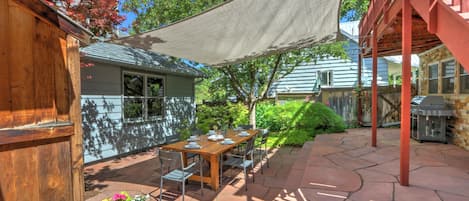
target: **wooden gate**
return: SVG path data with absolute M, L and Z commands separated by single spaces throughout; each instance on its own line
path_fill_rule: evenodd
M 361 126 L 371 126 L 371 88 L 367 87 L 362 89 L 360 93 L 353 88 L 321 89 L 320 100 L 331 108 L 344 119 L 345 122 L 350 126 L 358 126 L 358 98 L 361 97 L 361 109 L 362 111 Z M 401 86 L 392 87 L 394 86 L 380 86 L 378 90 L 378 126 L 383 127 L 395 125 L 399 125 L 400 121 L 400 110 Z M 412 93 L 416 95 L 416 90 L 413 88 Z

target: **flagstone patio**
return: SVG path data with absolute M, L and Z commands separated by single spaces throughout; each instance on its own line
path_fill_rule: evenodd
M 255 169 L 255 183 L 250 179 L 247 183 L 249 190 L 244 190 L 245 183 L 242 172 L 229 170 L 224 172 L 224 183 L 220 191 L 216 192 L 208 188 L 204 188 L 204 196 L 200 196 L 199 183 L 191 182 L 187 187 L 186 200 L 353 200 L 357 201 L 368 200 L 396 200 L 400 201 L 424 199 L 428 201 L 437 200 L 453 201 L 462 200 L 469 200 L 469 152 L 453 145 L 411 142 L 410 187 L 402 187 L 399 183 L 399 129 L 378 129 L 378 148 L 369 147 L 370 135 L 370 129 L 349 129 L 346 133 L 322 135 L 316 137 L 315 141 L 306 143 L 302 148 L 286 147 L 272 150 L 270 154 L 270 168 L 265 168 L 262 175 L 258 165 Z M 111 161 L 90 165 L 85 168 L 86 192 L 85 194 L 89 201 L 101 200 L 117 192 L 126 191 L 132 194 L 141 193 L 149 193 L 153 200 L 159 196 L 159 175 L 158 163 L 153 150 Z M 181 200 L 180 193 L 175 183 L 166 182 L 164 195 L 169 200 Z

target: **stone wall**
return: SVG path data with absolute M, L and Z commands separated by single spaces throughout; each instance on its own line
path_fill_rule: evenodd
M 455 116 L 449 120 L 449 126 L 451 127 L 451 131 L 453 135 L 452 139 L 453 143 L 466 149 L 469 150 L 469 94 L 460 93 L 460 71 L 460 64 L 456 61 L 455 77 L 454 82 L 454 93 L 442 93 L 442 62 L 453 58 L 452 54 L 448 50 L 445 46 L 440 46 L 421 54 L 420 55 L 420 64 L 419 79 L 420 85 L 418 92 L 421 95 L 440 95 L 444 97 L 446 101 L 455 111 Z M 428 65 L 439 63 L 439 70 L 438 93 L 429 94 L 429 83 L 428 85 L 429 70 Z

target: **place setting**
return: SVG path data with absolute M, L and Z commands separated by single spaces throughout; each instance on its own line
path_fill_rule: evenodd
M 208 135 L 207 133 L 208 137 L 208 140 L 215 141 L 223 140 L 224 138 L 224 136 L 220 134 L 218 134 L 213 130 L 209 130 Z
M 246 131 L 242 131 L 237 135 L 241 137 L 247 137 L 251 135 Z
M 186 140 L 190 142 L 198 141 L 201 139 L 199 137 L 195 135 L 192 135 Z
M 220 142 L 220 144 L 225 145 L 229 145 L 234 144 L 234 141 L 230 138 L 226 138 Z
M 201 148 L 201 144 L 200 146 L 197 142 L 191 141 L 193 142 L 190 142 L 184 146 L 184 148 L 189 149 L 199 149 Z

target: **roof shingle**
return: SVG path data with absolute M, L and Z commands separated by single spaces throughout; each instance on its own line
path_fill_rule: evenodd
M 98 60 L 105 63 L 117 63 L 130 65 L 136 67 L 140 67 L 144 70 L 151 70 L 163 73 L 179 74 L 196 77 L 203 77 L 204 75 L 201 71 L 187 65 L 182 62 L 173 60 L 171 57 L 136 48 L 102 42 L 98 42 L 83 48 L 80 51 L 86 55 L 83 57 L 93 60 Z

